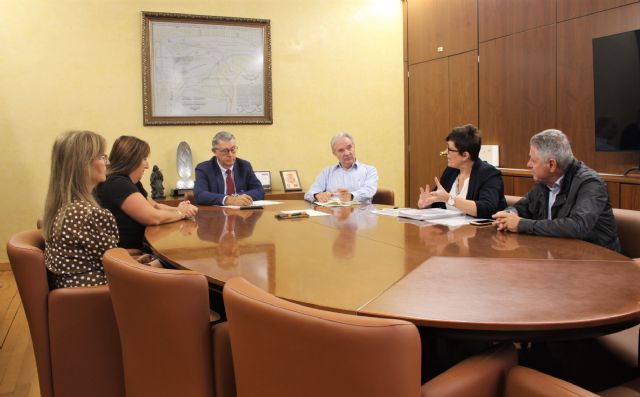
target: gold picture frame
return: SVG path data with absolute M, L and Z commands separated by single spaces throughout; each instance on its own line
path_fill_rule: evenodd
M 142 12 L 142 65 L 144 125 L 258 124 L 273 124 L 271 68 L 270 20 L 153 12 Z
M 298 174 L 297 170 L 284 170 L 280 172 L 283 186 L 285 192 L 302 191 L 302 186 Z

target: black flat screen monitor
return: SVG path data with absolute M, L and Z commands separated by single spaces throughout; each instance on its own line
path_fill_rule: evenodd
M 593 39 L 594 98 L 595 108 L 595 143 L 596 151 L 640 151 L 640 30 L 637 30 Z

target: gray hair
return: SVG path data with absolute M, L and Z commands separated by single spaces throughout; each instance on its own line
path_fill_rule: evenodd
M 220 131 L 213 137 L 212 142 L 212 149 L 216 149 L 220 141 L 226 141 L 235 140 L 235 136 L 232 133 L 224 131 Z
M 334 150 L 335 144 L 340 140 L 344 138 L 348 138 L 354 146 L 355 144 L 354 140 L 350 133 L 346 132 L 340 132 L 335 135 L 332 138 L 330 143 L 331 145 L 332 153 Z
M 569 140 L 563 132 L 555 129 L 548 129 L 534 135 L 530 140 L 530 146 L 535 147 L 539 155 L 544 162 L 553 159 L 557 162 L 559 168 L 563 170 L 567 170 L 574 158 Z

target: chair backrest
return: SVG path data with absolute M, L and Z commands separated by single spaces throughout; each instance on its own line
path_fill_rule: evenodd
M 363 317 L 324 311 L 306 307 L 280 299 L 263 291 L 241 278 L 234 278 L 226 283 L 223 292 L 229 327 L 238 396 L 286 397 L 301 396 L 314 397 L 369 396 L 420 396 L 420 340 L 416 327 L 405 321 Z
M 124 396 L 124 381 L 119 338 L 108 287 L 67 288 L 50 291 L 44 260 L 44 241 L 39 229 L 14 234 L 7 244 L 7 250 L 29 326 L 36 359 L 41 396 Z
M 208 283 L 203 275 L 195 272 L 155 268 L 138 264 L 123 248 L 114 248 L 105 253 L 103 261 L 112 296 L 114 309 L 121 338 L 127 396 L 150 396 L 155 395 L 196 397 L 213 395 L 213 374 L 212 338 L 209 317 Z
M 640 396 L 640 378 L 636 378 L 621 385 L 613 387 L 595 394 L 589 391 L 568 382 L 526 367 L 518 366 L 514 366 L 509 372 L 507 376 L 504 397 L 613 397 L 625 397 Z
M 505 387 L 504 397 L 597 397 L 599 396 L 570 383 L 526 367 L 516 366 L 509 371 Z
M 190 203 L 195 205 L 195 199 L 193 191 L 186 191 L 184 195 L 184 200 L 186 200 L 190 201 Z
M 372 204 L 377 204 L 394 205 L 395 201 L 395 195 L 393 190 L 386 188 L 378 188 L 375 194 L 372 199 Z
M 41 394 L 43 396 L 53 396 L 53 388 L 51 370 L 51 360 L 49 342 L 48 311 L 47 298 L 48 300 L 49 289 L 43 253 L 44 247 L 44 240 L 39 230 L 30 230 L 13 235 L 7 243 L 7 252 L 28 322 L 35 356 Z
M 622 253 L 627 256 L 633 258 L 640 258 L 640 244 L 638 244 L 638 237 L 640 234 L 640 211 L 615 208 L 614 207 L 613 212 L 618 231 L 618 234 L 622 248 Z

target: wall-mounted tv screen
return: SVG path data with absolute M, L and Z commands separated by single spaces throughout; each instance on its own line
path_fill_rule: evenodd
M 594 98 L 595 106 L 595 143 L 596 151 L 640 151 L 640 30 L 637 30 L 593 39 Z

